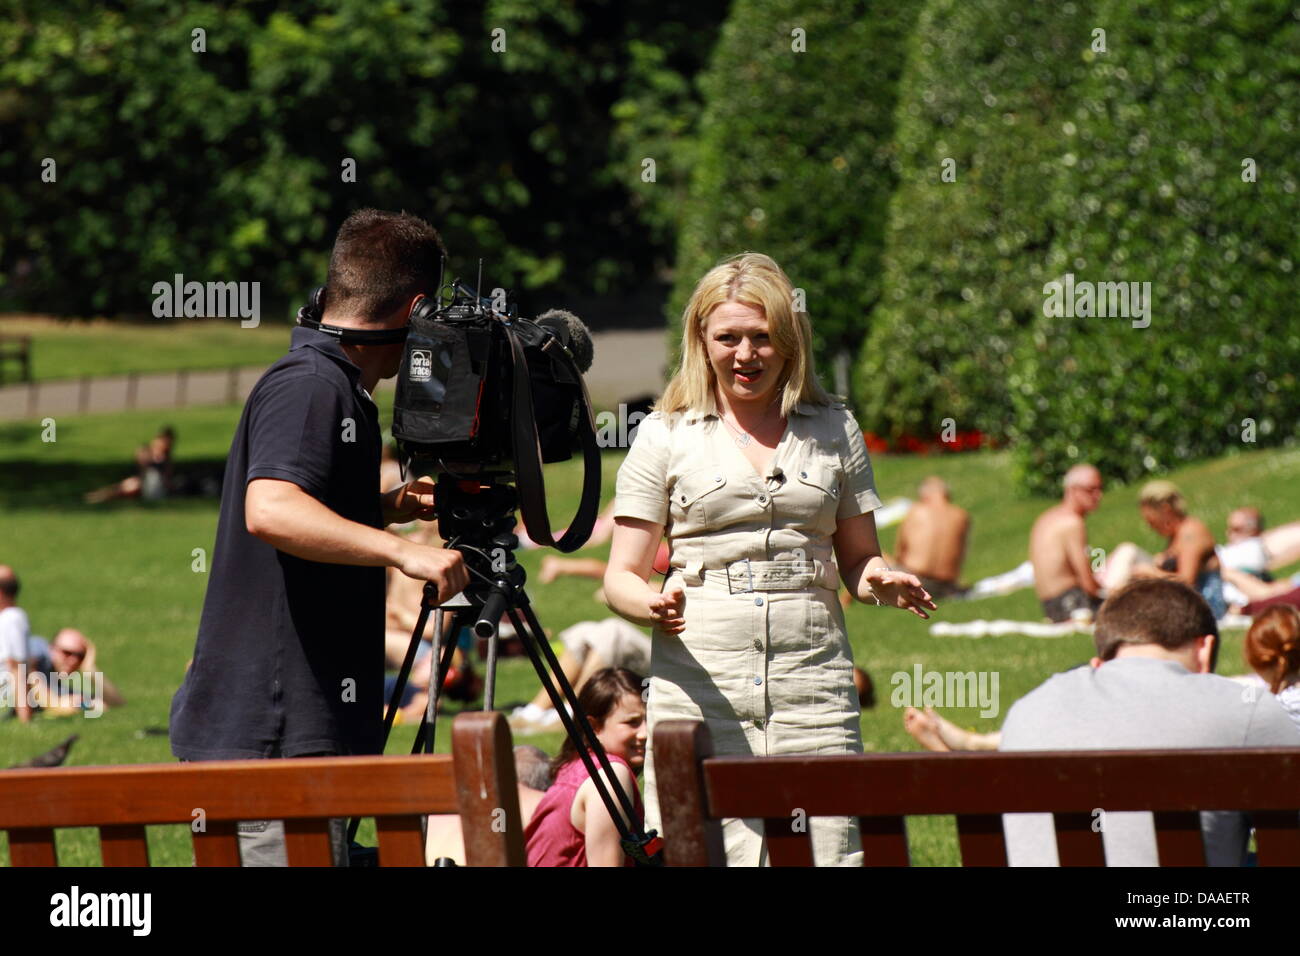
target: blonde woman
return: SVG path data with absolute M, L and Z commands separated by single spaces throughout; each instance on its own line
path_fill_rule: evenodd
M 1108 562 L 1104 574 L 1108 593 L 1118 589 L 1131 579 L 1160 577 L 1180 581 L 1199 593 L 1207 601 L 1217 620 L 1223 618 L 1227 610 L 1222 588 L 1222 577 L 1213 534 L 1204 522 L 1188 513 L 1185 498 L 1177 486 L 1168 480 L 1153 480 L 1144 485 L 1139 493 L 1139 509 L 1143 519 L 1151 529 L 1167 539 L 1166 549 L 1153 557 L 1129 541 L 1119 545 Z
M 684 312 L 681 366 L 650 417 L 644 420 L 618 476 L 611 555 L 603 583 L 610 608 L 633 622 L 654 628 L 647 714 L 651 738 L 657 721 L 676 718 L 703 719 L 710 728 L 717 754 L 824 754 L 861 752 L 860 716 L 850 649 L 836 589 L 841 579 L 858 601 L 906 609 L 924 618 L 935 605 L 914 575 L 889 569 L 882 558 L 872 511 L 880 506 L 861 430 L 850 412 L 822 389 L 813 368 L 809 316 L 795 310 L 793 285 L 777 264 L 764 254 L 745 253 L 717 265 L 700 280 Z M 816 863 L 860 864 L 860 840 L 853 820 L 815 818 L 809 822 Z M 759 865 L 767 861 L 760 820 L 726 820 L 724 835 L 730 865 Z M 649 582 L 656 549 L 666 532 L 671 549 L 670 568 L 661 590 Z M 651 746 L 646 759 L 647 825 L 661 829 Z

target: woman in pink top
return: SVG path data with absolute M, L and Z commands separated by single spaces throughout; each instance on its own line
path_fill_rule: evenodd
M 617 866 L 632 865 L 621 849 L 619 831 L 599 795 L 572 741 L 567 738 L 552 765 L 556 778 L 537 807 L 525 831 L 528 866 Z M 644 816 L 643 806 L 634 774 L 643 766 L 647 734 L 641 677 L 624 668 L 605 668 L 591 675 L 578 698 L 608 756 L 618 783 L 632 798 L 639 823 Z

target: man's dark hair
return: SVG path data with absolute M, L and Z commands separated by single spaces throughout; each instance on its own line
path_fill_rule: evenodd
M 1183 583 L 1165 579 L 1140 579 L 1129 584 L 1108 598 L 1097 613 L 1094 637 L 1098 655 L 1104 662 L 1113 659 L 1122 644 L 1155 644 L 1169 650 L 1176 650 L 1207 634 L 1216 637 L 1212 650 L 1210 670 L 1214 671 L 1219 648 L 1217 622 L 1206 601 Z
M 11 572 L 7 573 L 0 572 L 0 592 L 11 600 L 16 600 L 18 594 L 20 589 L 20 582 L 16 575 Z
M 418 293 L 435 294 L 440 257 L 446 253 L 441 240 L 433 226 L 416 216 L 363 208 L 351 214 L 340 227 L 332 250 L 327 277 L 326 308 L 331 311 L 355 315 L 370 321 L 378 321 L 400 307 Z

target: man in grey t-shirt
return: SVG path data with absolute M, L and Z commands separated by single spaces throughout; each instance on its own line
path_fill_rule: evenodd
M 1087 665 L 1054 676 L 1012 706 L 1002 727 L 1001 751 L 1163 749 L 1249 747 L 1300 747 L 1300 733 L 1272 695 L 1255 693 L 1238 683 L 1213 674 L 1219 643 L 1215 618 L 1204 600 L 1187 586 L 1170 580 L 1142 579 L 1112 595 L 1098 613 L 1095 635 L 1098 656 Z M 1158 866 L 1154 827 L 1149 812 L 1105 812 L 1102 836 L 1108 866 Z M 1051 814 L 1004 814 L 1008 861 L 1011 866 L 1059 866 Z M 1201 813 L 1208 865 L 1243 865 L 1249 829 L 1245 816 L 1234 811 Z

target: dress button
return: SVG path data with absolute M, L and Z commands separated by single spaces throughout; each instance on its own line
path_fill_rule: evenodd
M 767 499 L 768 498 L 764 495 L 759 495 L 757 500 L 761 503 L 766 503 Z
M 764 724 L 764 719 L 755 719 L 751 722 L 756 729 L 762 729 Z
M 685 504 L 686 499 L 686 495 L 684 494 L 680 496 L 680 501 Z
M 806 471 L 801 471 L 800 473 L 800 477 L 806 479 L 807 475 Z
M 763 599 L 760 597 L 756 597 L 754 601 L 756 606 L 763 606 Z
M 715 482 L 720 482 L 723 480 L 721 475 L 719 474 L 720 475 L 715 475 Z
M 752 680 L 756 686 L 762 684 L 762 677 L 756 677 Z
M 753 645 L 755 650 L 763 650 L 763 644 L 761 639 L 754 639 Z

